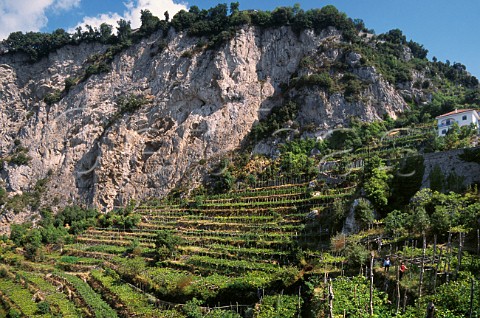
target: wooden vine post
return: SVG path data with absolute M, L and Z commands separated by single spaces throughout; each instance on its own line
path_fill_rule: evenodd
M 422 295 L 423 279 L 424 278 L 425 264 L 426 245 L 426 240 L 425 233 L 423 233 L 423 241 L 422 252 L 421 267 L 420 271 L 419 288 L 419 297 L 417 298 L 421 299 Z
M 458 273 L 461 267 L 462 256 L 463 244 L 463 234 L 461 231 L 459 234 L 459 246 L 457 258 L 458 260 L 455 273 L 455 278 L 459 277 L 458 276 Z
M 399 269 L 398 262 L 395 263 L 397 263 L 395 267 L 396 277 L 396 315 L 398 315 L 400 306 L 400 300 L 401 296 L 400 291 L 399 274 Z
M 374 253 L 375 252 L 371 251 L 370 258 L 370 301 L 369 305 L 370 309 L 370 315 L 372 318 L 373 314 L 373 294 L 374 284 L 373 269 Z
M 433 252 L 432 263 L 433 261 L 432 268 L 434 265 L 434 271 L 433 286 L 434 291 L 435 289 L 436 280 L 438 264 L 436 261 L 437 253 L 437 236 L 435 233 L 434 237 L 434 241 Z
M 441 259 L 442 261 L 443 248 L 440 248 L 440 251 L 438 261 L 436 264 L 435 269 L 433 287 L 433 291 L 435 295 L 436 292 L 436 288 L 438 272 L 438 268 L 440 265 Z
M 406 309 L 407 299 L 408 298 L 407 294 L 407 290 L 405 287 L 404 291 L 404 295 L 402 309 L 402 313 L 405 313 Z
M 435 307 L 433 302 L 429 302 L 427 306 L 426 317 L 427 318 L 434 318 L 435 316 Z
M 448 254 L 449 252 L 448 257 L 446 265 L 446 283 L 450 283 L 449 282 L 450 266 L 452 249 L 451 246 L 451 240 L 452 234 L 449 230 L 448 235 L 448 240 L 447 244 Z
M 332 279 L 330 277 L 329 282 L 328 288 L 329 292 L 328 296 L 329 304 L 329 318 L 333 318 L 334 317 L 333 312 L 333 302 L 334 296 L 332 283 Z

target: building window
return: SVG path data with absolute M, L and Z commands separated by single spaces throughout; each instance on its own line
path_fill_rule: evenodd
M 462 120 L 467 120 L 467 116 L 465 115 L 463 115 L 462 118 Z
M 443 129 L 445 130 L 442 130 L 441 134 L 444 135 L 446 134 L 447 130 Z

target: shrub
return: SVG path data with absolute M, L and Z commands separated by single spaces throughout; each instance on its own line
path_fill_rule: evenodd
M 293 295 L 272 295 L 263 297 L 260 305 L 255 309 L 256 313 L 255 317 L 262 318 L 268 318 L 272 317 L 281 318 L 287 318 L 296 317 L 298 313 L 298 308 L 301 308 L 301 304 L 303 300 L 297 296 Z
M 204 316 L 201 307 L 200 307 L 203 303 L 204 302 L 195 298 L 194 298 L 191 300 L 187 301 L 185 305 L 182 307 L 183 311 L 187 316 L 189 318 L 203 318 Z
M 67 93 L 72 87 L 76 85 L 76 79 L 72 77 L 69 77 L 65 79 L 65 86 L 64 88 Z
M 61 92 L 58 90 L 54 91 L 56 92 L 46 94 L 44 98 L 44 102 L 48 105 L 50 106 L 56 103 L 61 100 Z
M 140 95 L 137 95 L 131 94 L 129 95 L 120 97 L 117 102 L 117 105 L 119 109 L 118 113 L 123 114 L 127 112 L 132 112 L 138 109 L 142 106 L 148 103 L 148 101 L 144 96 Z
M 20 312 L 18 310 L 14 309 L 10 309 L 8 313 L 8 318 L 21 318 L 22 316 Z
M 16 165 L 27 165 L 31 159 L 27 154 L 23 152 L 19 152 L 12 157 L 10 158 L 9 162 Z
M 374 218 L 373 209 L 369 201 L 363 199 L 359 199 L 358 204 L 355 208 L 355 218 L 359 223 L 361 228 L 365 228 L 368 224 L 371 224 L 374 220 Z
M 369 256 L 369 252 L 363 245 L 358 243 L 352 242 L 347 245 L 345 251 L 345 256 L 348 261 L 349 265 L 353 267 L 358 267 L 362 265 L 366 264 L 367 260 Z
M 191 50 L 188 50 L 184 51 L 181 55 L 182 58 L 192 58 L 193 56 L 193 52 Z
M 45 301 L 40 301 L 42 302 L 37 303 L 37 307 L 39 315 L 40 314 L 45 315 L 49 313 L 50 313 L 50 307 L 49 303 Z
M 183 239 L 170 231 L 164 230 L 160 230 L 162 231 L 158 231 L 155 240 L 155 244 L 157 252 L 157 258 L 161 260 L 175 253 L 176 249 L 178 245 L 182 244 Z
M 89 65 L 85 71 L 85 78 L 87 78 L 92 75 L 97 74 L 105 73 L 110 71 L 110 66 L 109 66 L 104 62 L 99 62 L 101 63 L 90 65 Z

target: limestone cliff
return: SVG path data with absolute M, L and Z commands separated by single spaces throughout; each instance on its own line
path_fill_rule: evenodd
M 332 62 L 346 54 L 333 45 L 342 41 L 341 34 L 331 27 L 318 35 L 309 30 L 297 35 L 288 27 L 264 29 L 245 27 L 218 50 L 199 49 L 199 39 L 170 29 L 168 34 L 156 33 L 116 55 L 109 72 L 93 75 L 73 86 L 58 102 L 48 105 L 44 101 L 45 95 L 63 89 L 66 78 L 80 76 L 93 55 L 105 52 L 106 45 L 88 43 L 63 47 L 37 63 L 31 64 L 20 54 L 0 56 L 0 149 L 2 158 L 10 158 L 20 145 L 31 159 L 25 166 L 2 161 L 1 177 L 10 197 L 32 189 L 38 180 L 48 178 L 42 201 L 61 205 L 78 203 L 97 206 L 104 211 L 134 198 L 139 199 L 164 195 L 183 178 L 199 179 L 206 168 L 199 164 L 210 161 L 238 148 L 257 120 L 286 97 L 300 96 L 301 103 L 298 118 L 300 124 L 314 124 L 319 130 L 342 124 L 350 116 L 356 116 L 363 120 L 381 119 L 386 113 L 393 117 L 407 107 L 401 92 L 382 77 L 374 67 L 357 65 L 361 56 L 354 54 L 347 55 L 347 63 L 355 68 L 354 73 L 365 83 L 357 99 L 349 100 L 340 92 L 328 93 L 315 87 L 289 90 L 286 94 L 281 88 L 293 77 L 309 72 L 298 65 L 305 56 L 313 56 L 324 63 Z M 133 111 L 118 112 L 118 99 L 133 94 L 149 101 Z

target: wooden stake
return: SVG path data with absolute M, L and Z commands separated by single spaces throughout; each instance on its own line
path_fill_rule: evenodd
M 446 267 L 447 265 L 446 272 L 446 283 L 450 282 L 449 281 L 450 264 L 451 258 L 451 254 L 452 250 L 451 245 L 451 241 L 452 233 L 450 232 L 449 231 L 447 247 L 449 251 L 447 262 Z
M 439 259 L 437 263 L 436 262 L 435 271 L 433 286 L 433 291 L 435 295 L 436 292 L 436 284 L 438 272 L 438 268 L 441 261 L 443 252 L 443 248 L 440 248 Z
M 397 291 L 396 300 L 396 314 L 400 313 L 399 312 L 400 304 L 400 297 L 401 299 L 400 291 L 399 274 L 399 269 L 398 262 L 396 262 L 395 270 L 396 272 L 396 293 Z
M 405 287 L 404 294 L 403 304 L 402 313 L 404 313 L 406 309 L 407 297 L 408 299 L 407 294 L 407 290 Z
M 419 290 L 419 297 L 417 298 L 421 299 L 422 295 L 423 280 L 424 272 L 424 268 L 426 249 L 426 240 L 425 233 L 423 233 L 423 243 L 422 252 L 421 267 L 420 271 Z
M 372 318 L 373 314 L 373 295 L 374 283 L 373 270 L 374 252 L 372 251 L 370 255 L 370 305 L 369 303 L 370 309 L 370 315 Z
M 434 280 L 434 285 L 436 281 L 437 269 L 437 264 L 439 263 L 436 263 L 437 245 L 437 237 L 435 233 L 434 237 L 434 241 L 433 256 L 432 260 L 433 262 L 432 266 L 435 266 L 434 275 L 435 275 Z M 435 290 L 435 285 L 434 288 Z
M 329 317 L 331 318 L 335 317 L 333 315 L 333 303 L 334 295 L 333 290 L 332 281 L 330 278 L 329 283 L 329 296 L 328 294 L 329 302 Z
M 427 306 L 426 317 L 427 318 L 434 318 L 435 316 L 435 307 L 433 303 L 434 302 L 429 302 Z
M 458 257 L 457 255 L 458 260 L 456 269 L 455 278 L 459 277 L 458 276 L 458 273 L 461 268 L 462 255 L 463 243 L 463 234 L 461 231 L 459 234 L 459 244 Z

